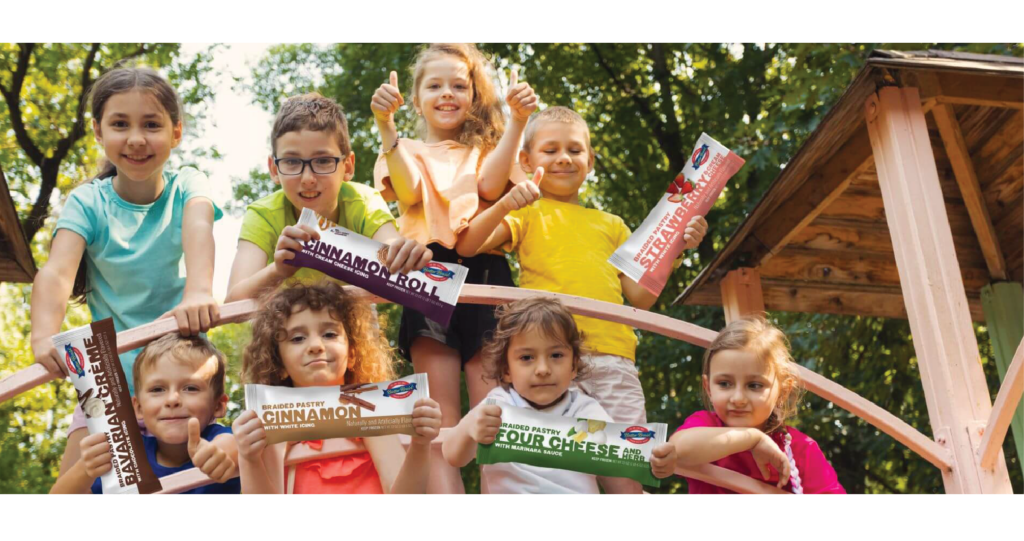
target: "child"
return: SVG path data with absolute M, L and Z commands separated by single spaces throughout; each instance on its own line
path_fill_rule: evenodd
M 749 317 L 733 321 L 724 328 L 705 352 L 703 366 L 703 398 L 708 411 L 697 412 L 687 418 L 670 440 L 676 449 L 677 463 L 683 467 L 711 463 L 785 488 L 788 481 L 790 491 L 808 493 L 845 493 L 833 469 L 814 440 L 794 428 L 784 426 L 786 419 L 796 412 L 800 396 L 799 376 L 782 332 L 761 317 Z M 727 490 L 701 481 L 687 478 L 690 493 L 732 493 Z M 789 458 L 783 448 L 792 453 Z
M 520 287 L 585 297 L 620 304 L 625 296 L 633 307 L 648 309 L 657 298 L 608 263 L 609 256 L 630 237 L 630 231 L 621 218 L 596 209 L 587 209 L 579 205 L 578 191 L 595 164 L 587 123 L 579 114 L 565 107 L 551 107 L 536 115 L 527 127 L 519 161 L 524 170 L 533 173 L 534 182 L 520 182 L 495 205 L 476 216 L 460 239 L 457 248 L 459 254 L 466 256 L 502 247 L 517 252 L 520 265 Z M 597 399 L 615 422 L 646 423 L 645 399 L 635 364 L 636 335 L 629 326 L 575 315 L 579 328 L 589 337 L 591 375 L 579 383 L 580 388 Z M 703 217 L 694 217 L 683 232 L 687 249 L 696 247 L 704 236 L 707 227 Z M 634 492 L 642 489 L 634 481 Z
M 225 356 L 204 338 L 197 336 L 185 337 L 173 332 L 152 342 L 136 357 L 133 374 L 134 385 L 138 392 L 133 400 L 136 416 L 144 422 L 149 434 L 143 437 L 147 458 L 156 476 L 163 477 L 195 467 L 211 478 L 216 483 L 189 490 L 185 494 L 240 494 L 237 466 L 237 446 L 229 428 L 216 424 L 215 419 L 225 416 L 228 399 L 224 387 Z M 81 440 L 81 457 L 70 470 L 61 475 L 50 493 L 88 493 L 101 494 L 101 481 L 97 478 L 111 469 L 111 453 L 105 434 L 90 434 Z
M 35 278 L 31 303 L 32 345 L 36 361 L 55 374 L 62 374 L 63 357 L 54 348 L 50 338 L 60 330 L 69 298 L 87 302 L 93 321 L 112 317 L 116 331 L 123 331 L 173 314 L 181 334 L 187 336 L 208 330 L 220 317 L 212 291 L 214 264 L 213 222 L 221 217 L 221 211 L 212 201 L 207 177 L 194 169 L 165 170 L 165 164 L 182 139 L 183 107 L 174 89 L 157 73 L 147 68 L 117 68 L 106 73 L 93 84 L 90 95 L 95 140 L 102 145 L 107 162 L 95 179 L 72 190 L 56 224 L 48 261 Z M 62 474 L 78 461 L 86 420 L 79 405 L 75 410 L 61 467 Z M 119 356 L 131 391 L 134 395 L 132 363 L 139 349 Z
M 587 369 L 582 356 L 583 338 L 570 312 L 556 300 L 537 297 L 514 302 L 499 308 L 497 328 L 483 350 L 489 377 L 502 382 L 487 395 L 506 404 L 569 417 L 613 421 L 597 401 L 571 385 Z M 482 466 L 482 476 L 490 493 L 569 493 L 598 494 L 597 479 L 608 493 L 630 488 L 625 479 L 600 477 L 577 472 L 509 463 Z M 443 455 L 453 467 L 462 467 L 475 457 L 478 443 L 489 444 L 493 442 L 501 424 L 501 406 L 481 404 L 472 410 L 446 438 L 443 444 Z M 675 455 L 671 444 L 665 443 L 653 449 L 652 463 L 654 474 L 660 478 L 668 477 L 674 471 Z
M 329 220 L 353 231 L 390 245 L 387 261 L 390 272 L 419 270 L 434 256 L 422 244 L 399 235 L 387 204 L 376 191 L 362 184 L 350 182 L 354 174 L 355 156 L 351 147 L 346 119 L 340 105 L 316 92 L 289 98 L 277 113 L 271 134 L 272 155 L 267 158 L 272 180 L 283 188 L 250 204 L 245 213 L 229 281 L 227 302 L 258 296 L 263 289 L 276 287 L 289 277 L 309 284 L 323 279 L 324 273 L 286 264 L 309 238 L 319 238 L 319 233 L 313 228 L 300 228 L 295 225 L 303 208 L 310 208 Z
M 429 246 L 436 260 L 461 264 L 469 269 L 467 283 L 514 286 L 508 264 L 500 252 L 462 258 L 454 250 L 457 237 L 476 213 L 502 194 L 511 176 L 523 176 L 513 165 L 516 148 L 529 116 L 537 107 L 538 99 L 528 84 L 518 82 L 514 71 L 506 98 L 512 115 L 506 131 L 503 112 L 488 71 L 491 65 L 474 46 L 467 44 L 433 44 L 418 54 L 413 67 L 412 103 L 418 116 L 422 140 L 398 138 L 393 115 L 404 102 L 395 72 L 391 72 L 390 84 L 383 84 L 374 95 L 371 104 L 383 146 L 374 172 L 375 186 L 387 200 L 398 200 L 401 216 L 398 222 L 404 234 Z M 479 305 L 458 305 L 447 329 L 412 310 L 403 310 L 398 345 L 402 354 L 413 362 L 417 372 L 426 372 L 430 378 L 432 393 L 441 404 L 444 427 L 455 426 L 461 415 L 459 375 L 464 366 L 470 404 L 477 404 L 494 384 L 483 381 L 479 353 L 484 335 L 495 328 L 494 307 Z M 437 458 L 431 492 L 460 493 L 464 491 L 459 473 Z
M 368 308 L 351 297 L 336 282 L 324 281 L 314 285 L 295 284 L 271 293 L 252 323 L 253 340 L 245 350 L 243 360 L 243 378 L 247 383 L 299 387 L 379 382 L 394 379 L 392 360 L 388 347 L 376 326 Z M 406 454 L 396 435 L 365 438 L 366 452 L 325 459 L 306 461 L 285 471 L 284 458 L 288 443 L 268 445 L 262 422 L 252 410 L 243 411 L 233 424 L 239 448 L 242 488 L 244 493 L 283 493 L 286 487 L 290 493 L 424 493 L 426 489 L 430 443 L 439 433 L 441 413 L 436 402 L 428 398 L 416 402 L 412 421 L 417 431 Z M 320 450 L 322 441 L 297 443 Z

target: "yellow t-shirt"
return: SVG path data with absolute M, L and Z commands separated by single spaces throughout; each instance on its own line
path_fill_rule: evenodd
M 632 234 L 620 217 L 598 210 L 542 198 L 529 206 L 511 213 L 503 219 L 511 232 L 511 241 L 503 249 L 517 252 L 520 265 L 520 287 L 578 296 L 624 305 L 619 271 L 607 261 L 609 257 Z M 584 331 L 587 348 L 595 354 L 618 355 L 635 361 L 637 339 L 633 329 L 625 325 L 581 316 L 574 316 L 579 329 Z

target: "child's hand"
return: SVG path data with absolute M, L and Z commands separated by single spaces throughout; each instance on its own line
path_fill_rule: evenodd
M 275 271 L 281 276 L 285 278 L 292 277 L 300 268 L 284 262 L 294 258 L 296 253 L 302 250 L 304 243 L 312 239 L 320 240 L 320 236 L 318 231 L 311 227 L 306 225 L 299 226 L 289 226 L 285 227 L 280 236 L 277 244 L 275 248 L 274 259 Z
M 430 398 L 422 398 L 415 403 L 412 415 L 412 424 L 415 429 L 416 435 L 412 437 L 413 444 L 427 445 L 439 435 L 441 424 L 441 411 L 438 403 Z
M 779 480 L 777 484 L 778 488 L 782 488 L 788 483 L 790 475 L 790 465 L 787 456 L 779 448 L 770 437 L 762 433 L 757 444 L 750 450 L 757 465 L 765 481 L 770 479 L 770 471 L 767 466 L 769 464 L 779 472 Z
M 513 187 L 500 201 L 506 210 L 510 212 L 526 207 L 536 201 L 542 196 L 538 186 L 544 174 L 544 170 L 541 166 L 534 171 L 533 181 L 521 182 Z
M 262 422 L 254 411 L 245 409 L 232 424 L 232 430 L 235 437 L 240 457 L 251 462 L 257 462 L 262 460 L 262 454 L 267 444 L 266 433 Z
M 493 404 L 484 404 L 476 408 L 473 413 L 474 417 L 471 421 L 469 429 L 469 433 L 472 439 L 478 443 L 483 444 L 493 444 L 501 424 L 501 407 Z
M 45 337 L 32 341 L 33 354 L 35 358 L 35 362 L 44 366 L 49 372 L 62 377 L 66 376 L 65 371 L 62 367 L 63 360 L 57 351 L 50 337 Z
M 394 123 L 393 116 L 400 106 L 404 104 L 404 100 L 398 88 L 397 73 L 391 70 L 389 83 L 382 84 L 375 92 L 371 101 L 371 108 L 373 112 L 375 120 L 378 124 L 390 124 Z
M 657 446 L 652 450 L 651 463 L 654 476 L 659 479 L 668 477 L 674 474 L 676 463 L 676 451 L 675 446 L 671 443 L 666 442 Z
M 708 224 L 703 216 L 694 216 L 687 225 L 684 231 L 684 250 L 696 248 L 702 241 L 708 229 Z
M 223 483 L 236 476 L 237 472 L 236 464 L 221 448 L 214 444 L 201 438 L 199 420 L 191 417 L 188 422 L 188 452 L 194 466 L 216 482 Z
M 510 78 L 508 91 L 505 99 L 510 109 L 511 117 L 516 120 L 526 122 L 531 114 L 538 108 L 538 98 L 533 90 L 528 83 L 518 83 L 518 70 L 513 68 Z
M 219 321 L 219 305 L 210 292 L 192 292 L 185 294 L 181 301 L 176 307 L 160 316 L 157 320 L 172 316 L 177 320 L 179 333 L 183 336 L 189 336 L 207 331 Z
M 433 257 L 432 251 L 424 245 L 414 240 L 399 236 L 388 243 L 388 251 L 386 259 L 386 264 L 389 272 L 393 274 L 399 271 L 405 273 L 422 269 Z
M 80 441 L 81 461 L 86 475 L 90 478 L 97 478 L 111 470 L 112 466 L 112 456 L 110 452 L 110 448 L 104 433 L 89 434 Z

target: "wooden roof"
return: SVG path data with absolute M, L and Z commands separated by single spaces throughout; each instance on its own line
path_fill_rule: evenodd
M 959 263 L 973 319 L 983 321 L 979 290 L 988 283 L 1002 279 L 1024 282 L 1024 58 L 931 51 L 917 52 L 874 51 L 849 87 L 765 193 L 762 199 L 721 251 L 674 302 L 695 305 L 721 305 L 720 282 L 726 272 L 742 266 L 759 269 L 766 310 L 773 310 L 907 318 L 864 116 L 864 102 L 883 85 L 919 87 Z
M 0 168 L 0 282 L 32 282 L 36 273 L 36 269 L 29 245 L 21 228 L 2 168 Z

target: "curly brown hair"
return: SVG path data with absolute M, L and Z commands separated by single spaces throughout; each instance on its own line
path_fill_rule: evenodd
M 331 318 L 341 323 L 348 341 L 348 368 L 345 374 L 345 383 L 373 383 L 395 379 L 395 359 L 391 349 L 380 330 L 374 323 L 372 311 L 345 291 L 339 284 L 327 280 L 314 284 L 297 283 L 266 294 L 261 298 L 260 309 L 252 322 L 252 340 L 243 353 L 242 378 L 245 383 L 285 386 L 292 386 L 279 351 L 279 344 L 285 337 L 285 324 L 291 315 L 309 309 L 314 311 L 327 310 Z
M 429 45 L 419 52 L 415 59 L 412 67 L 413 87 L 411 98 L 416 101 L 419 87 L 424 75 L 424 67 L 427 62 L 440 56 L 453 56 L 465 62 L 468 67 L 473 90 L 473 101 L 458 139 L 459 143 L 477 148 L 485 153 L 495 148 L 504 131 L 505 123 L 501 100 L 496 92 L 490 71 L 493 67 L 474 44 L 440 43 Z M 417 128 L 422 137 L 425 132 L 425 121 L 420 117 Z
M 784 333 L 762 316 L 748 316 L 730 322 L 719 334 L 705 352 L 703 360 L 702 377 L 705 381 L 709 378 L 711 362 L 715 354 L 724 350 L 740 350 L 752 353 L 762 362 L 767 363 L 771 368 L 775 377 L 775 384 L 779 386 L 779 394 L 773 411 L 766 423 L 765 432 L 770 433 L 782 427 L 787 419 L 796 414 L 803 390 L 796 364 L 790 354 L 788 341 Z M 706 385 L 704 385 L 702 395 L 704 405 L 708 411 L 714 411 Z
M 557 299 L 541 297 L 534 297 L 516 301 L 497 307 L 496 312 L 497 326 L 482 348 L 482 356 L 485 378 L 502 382 L 502 377 L 509 372 L 508 353 L 512 337 L 531 329 L 538 328 L 548 337 L 563 343 L 573 351 L 573 367 L 577 372 L 577 379 L 584 378 L 589 368 L 583 357 L 587 352 L 585 345 L 583 332 L 578 329 L 571 312 Z

